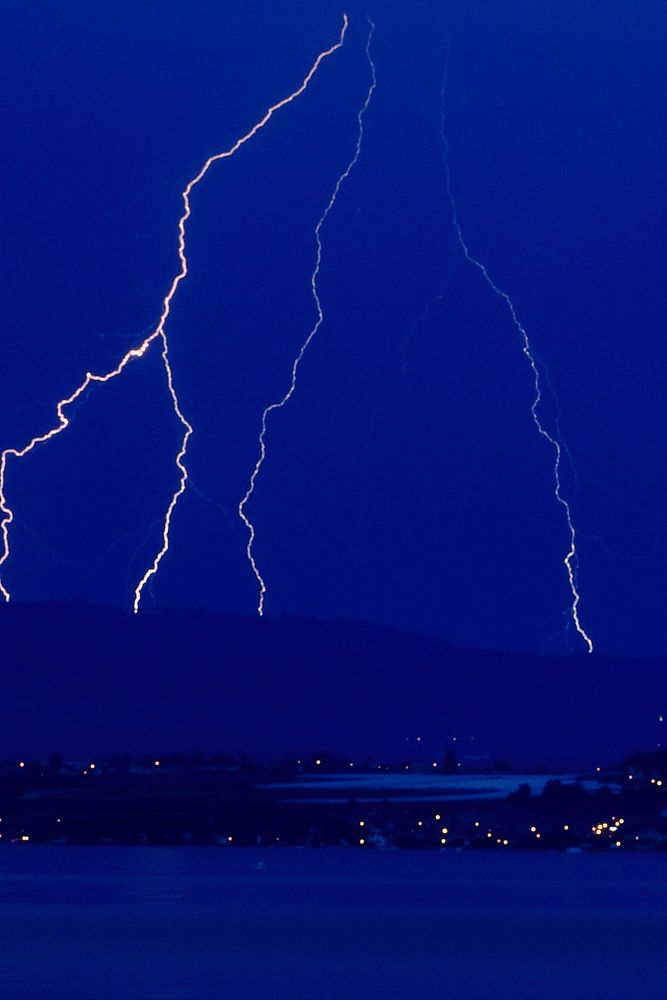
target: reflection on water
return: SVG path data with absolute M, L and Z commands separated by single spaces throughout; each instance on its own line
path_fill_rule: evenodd
M 12 1000 L 166 998 L 210 1000 L 373 998 L 527 1000 L 558 997 L 653 1000 L 662 994 L 665 971 L 664 943 L 667 930 L 667 858 L 660 856 L 552 855 L 314 850 L 64 848 L 18 847 L 0 850 L 0 979 L 4 995 Z
M 567 785 L 578 783 L 587 791 L 598 790 L 601 784 L 598 780 L 582 779 L 573 774 L 456 774 L 450 775 L 416 771 L 404 772 L 396 771 L 392 773 L 325 774 L 321 775 L 305 774 L 290 782 L 273 784 L 265 787 L 284 791 L 288 796 L 284 801 L 295 803 L 307 801 L 315 796 L 320 803 L 333 803 L 349 801 L 352 796 L 359 803 L 378 801 L 388 798 L 395 802 L 428 801 L 457 801 L 467 799 L 484 800 L 501 799 L 516 791 L 523 784 L 528 786 L 532 795 L 541 795 L 548 781 L 555 780 Z M 323 792 L 331 793 L 324 798 Z M 608 787 L 615 787 L 607 781 Z

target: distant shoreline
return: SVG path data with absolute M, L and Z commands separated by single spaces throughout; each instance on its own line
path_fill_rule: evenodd
M 600 770 L 599 774 L 567 774 L 475 772 L 433 773 L 434 765 L 358 765 L 355 771 L 328 770 L 325 759 L 260 766 L 248 758 L 238 761 L 226 756 L 153 759 L 118 758 L 84 762 L 53 757 L 47 762 L 37 760 L 0 763 L 0 844 L 124 845 L 162 846 L 331 847 L 414 850 L 639 851 L 667 850 L 667 753 L 658 752 L 633 758 L 619 770 Z

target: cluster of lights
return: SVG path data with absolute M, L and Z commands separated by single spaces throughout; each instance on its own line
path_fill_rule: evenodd
M 626 820 L 622 817 L 618 818 L 612 817 L 610 822 L 603 821 L 595 825 L 591 828 L 594 835 L 598 837 L 606 836 L 610 838 L 615 836 Z M 621 847 L 623 843 L 619 840 L 614 840 L 615 847 Z
M 504 846 L 509 846 L 509 839 L 501 837 L 496 837 L 495 840 L 497 845 Z M 494 835 L 492 830 L 488 830 L 485 837 L 489 840 L 494 840 Z M 475 826 L 479 826 L 479 822 L 475 822 Z

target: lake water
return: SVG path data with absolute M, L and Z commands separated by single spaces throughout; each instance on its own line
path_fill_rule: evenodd
M 549 780 L 558 780 L 565 784 L 579 783 L 587 792 L 599 789 L 602 782 L 596 779 L 584 779 L 575 774 L 451 774 L 413 771 L 407 772 L 396 771 L 391 773 L 373 772 L 316 775 L 306 774 L 286 783 L 274 783 L 265 787 L 285 792 L 285 802 L 298 803 L 310 801 L 314 795 L 320 803 L 332 804 L 349 801 L 352 796 L 359 803 L 380 802 L 387 799 L 396 802 L 433 802 L 501 799 L 517 791 L 522 784 L 528 785 L 532 795 L 541 795 Z M 609 787 L 616 788 L 615 783 L 606 781 Z
M 664 995 L 667 966 L 667 855 L 378 852 L 360 850 L 87 848 L 18 846 L 0 850 L 0 987 L 7 1000 L 105 1000 L 191 998 L 199 1000 L 301 1000 L 431 998 L 505 1000 L 617 1000 L 653 1000 Z

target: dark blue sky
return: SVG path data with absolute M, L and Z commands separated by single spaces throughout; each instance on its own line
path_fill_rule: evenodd
M 248 511 L 257 528 L 256 554 L 268 584 L 267 612 L 363 618 L 439 634 L 458 644 L 556 651 L 583 647 L 567 624 L 570 596 L 562 560 L 569 542 L 562 511 L 554 500 L 552 455 L 531 422 L 532 377 L 507 311 L 455 248 L 440 137 L 442 79 L 449 45 L 446 128 L 455 193 L 465 240 L 511 299 L 558 396 L 562 434 L 571 456 L 562 478 L 579 534 L 581 618 L 600 651 L 666 653 L 663 625 L 667 588 L 664 332 L 665 10 L 659 3 L 457 1 L 347 5 L 351 25 L 344 49 L 323 66 L 309 89 L 234 158 L 215 166 L 195 193 L 188 235 L 189 276 L 178 292 L 168 327 L 175 378 L 184 411 L 195 427 L 188 463 L 194 485 L 175 513 L 171 547 L 145 603 L 253 613 L 257 586 L 244 556 L 245 534 L 235 512 L 256 459 L 260 411 L 287 388 L 291 362 L 315 318 L 310 289 L 315 225 L 354 148 L 357 115 L 369 82 L 364 52 L 367 12 L 374 20 L 378 89 L 367 116 L 362 156 L 324 228 L 320 291 L 326 319 L 302 366 L 297 395 L 269 426 L 269 455 Z M 53 424 L 55 400 L 71 392 L 87 369 L 104 372 L 155 326 L 163 297 L 177 269 L 176 232 L 182 187 L 210 154 L 230 146 L 271 104 L 295 88 L 319 51 L 336 41 L 343 9 L 329 3 L 90 3 L 15 2 L 5 10 L 0 74 L 3 100 L 3 260 L 0 446 L 21 446 Z M 17 600 L 78 597 L 125 605 L 159 543 L 160 520 L 174 486 L 178 431 L 156 349 L 114 383 L 89 392 L 65 435 L 8 469 L 6 497 L 16 516 L 4 578 Z M 559 411 L 549 395 L 542 413 L 552 431 Z

